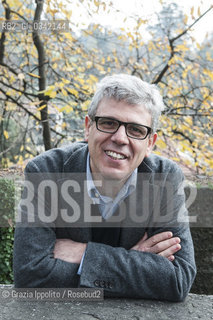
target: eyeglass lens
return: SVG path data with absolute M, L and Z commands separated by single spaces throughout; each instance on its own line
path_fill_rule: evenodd
M 97 128 L 102 131 L 109 133 L 115 133 L 118 129 L 122 123 L 121 123 L 117 120 L 112 119 L 108 118 L 98 118 L 97 124 Z M 128 123 L 128 124 L 125 125 L 126 129 L 126 132 L 129 137 L 131 137 L 139 139 L 143 139 L 147 136 L 148 132 L 148 128 L 142 125 L 140 125 Z

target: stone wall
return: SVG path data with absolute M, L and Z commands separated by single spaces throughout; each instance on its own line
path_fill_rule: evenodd
M 198 218 L 198 224 L 191 224 L 191 229 L 192 237 L 194 242 L 196 263 L 197 267 L 197 276 L 195 280 L 194 284 L 191 290 L 192 293 L 205 294 L 213 294 L 213 189 L 207 188 L 198 188 L 197 191 L 197 195 L 194 203 L 190 206 L 188 210 L 190 215 Z M 186 195 L 188 198 L 189 190 L 186 190 Z
M 7 298 L 8 286 L 0 286 L 0 320 L 4 320 L 8 319 L 13 320 L 44 319 L 59 320 L 66 320 L 70 319 L 75 320 L 151 320 L 164 320 L 168 319 L 189 320 L 201 319 L 212 320 L 213 318 L 212 310 L 213 296 L 189 294 L 185 301 L 180 303 L 162 302 L 161 301 L 126 299 L 105 299 L 102 301 L 54 301 L 23 301 L 15 299 Z

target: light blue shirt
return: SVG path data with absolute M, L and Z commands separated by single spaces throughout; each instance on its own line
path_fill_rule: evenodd
M 110 218 L 116 210 L 121 202 L 135 190 L 137 181 L 137 171 L 138 169 L 136 168 L 128 179 L 125 183 L 122 188 L 119 192 L 114 199 L 110 197 L 102 195 L 101 195 L 97 189 L 94 184 L 90 167 L 90 157 L 88 152 L 87 161 L 87 187 L 88 193 L 94 204 L 98 204 L 100 212 L 104 220 L 106 220 Z
M 90 156 L 88 152 L 87 161 L 87 166 L 86 170 L 87 180 L 87 187 L 88 193 L 94 204 L 98 204 L 100 212 L 104 220 L 108 219 L 114 214 L 118 207 L 121 202 L 133 192 L 136 188 L 137 179 L 137 175 L 138 169 L 136 168 L 128 179 L 125 183 L 122 188 L 119 192 L 114 199 L 110 197 L 102 195 L 101 195 L 97 189 L 94 184 L 90 167 Z M 83 256 L 77 273 L 80 275 L 81 274 L 82 264 L 83 266 L 84 255 Z

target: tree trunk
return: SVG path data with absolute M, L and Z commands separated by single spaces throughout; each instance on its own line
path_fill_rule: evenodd
M 38 31 L 33 30 L 33 41 L 38 53 L 38 60 L 39 66 L 38 64 L 39 82 L 39 89 L 40 93 L 46 89 L 46 77 L 45 64 L 46 62 L 44 46 L 39 36 Z M 47 102 L 49 98 L 42 93 L 38 95 L 40 102 L 39 108 L 42 108 L 40 112 L 41 114 L 41 121 L 43 129 L 43 140 L 45 148 L 45 150 L 48 150 L 52 148 L 51 143 L 51 136 L 49 123 L 48 110 Z M 34 17 L 34 21 L 40 21 L 41 15 L 42 14 L 44 1 L 42 0 L 35 0 L 36 4 L 37 4 Z M 43 108 L 41 107 L 46 106 Z

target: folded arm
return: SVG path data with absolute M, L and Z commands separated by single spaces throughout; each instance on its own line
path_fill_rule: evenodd
M 85 287 L 103 287 L 105 290 L 105 296 L 140 298 L 165 300 L 176 301 L 181 301 L 185 298 L 189 291 L 193 282 L 196 272 L 193 253 L 193 246 L 189 229 L 186 228 L 181 230 L 176 230 L 178 236 L 181 240 L 181 250 L 172 248 L 172 251 L 178 250 L 175 254 L 175 258 L 172 262 L 163 255 L 145 251 L 132 249 L 128 250 L 121 248 L 115 248 L 102 244 L 89 242 L 86 249 L 80 280 L 80 286 Z M 170 252 L 166 251 L 169 258 L 171 256 Z M 149 234 L 153 232 L 150 229 Z M 172 233 L 175 234 L 175 229 Z

